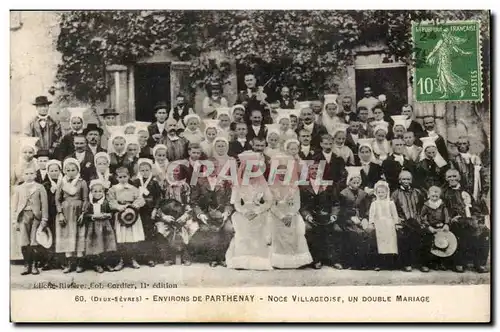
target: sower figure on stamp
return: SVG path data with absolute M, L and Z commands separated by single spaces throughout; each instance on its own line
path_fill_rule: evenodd
M 48 100 L 46 96 L 38 96 L 33 104 L 36 108 L 37 112 L 37 116 L 30 122 L 25 132 L 26 137 L 27 136 L 40 138 L 37 142 L 36 148 L 48 150 L 52 156 L 55 152 L 55 150 L 59 145 L 62 134 L 60 123 L 49 116 L 49 106 L 53 102 Z
M 368 267 L 370 253 L 376 250 L 373 231 L 367 230 L 368 222 L 368 214 L 371 199 L 366 192 L 360 188 L 361 182 L 361 171 L 362 167 L 346 167 L 348 173 L 347 182 L 347 187 L 340 192 L 340 206 L 339 223 L 344 231 L 346 238 L 344 249 L 345 262 L 348 268 L 365 269 Z
M 413 175 L 407 170 L 402 170 L 399 175 L 399 187 L 395 188 L 391 196 L 391 200 L 395 203 L 400 221 L 401 227 L 397 230 L 398 234 L 398 245 L 400 249 L 400 261 L 403 266 L 403 271 L 408 272 L 412 271 L 412 267 L 419 264 L 421 272 L 429 272 L 425 259 L 427 255 L 423 252 L 430 249 L 422 247 L 421 242 L 424 234 L 422 225 L 420 221 L 420 214 L 425 198 L 424 193 L 419 189 L 413 187 Z
M 318 169 L 320 165 L 318 160 L 309 167 L 308 179 L 309 183 L 301 189 L 301 207 L 300 212 L 306 224 L 306 237 L 313 260 L 313 268 L 317 269 L 321 269 L 324 264 L 331 264 L 338 269 L 342 269 L 340 262 L 342 231 L 336 222 L 340 211 L 337 187 L 333 185 L 322 185 L 318 183 L 319 179 Z
M 461 179 L 461 185 L 464 190 L 471 194 L 475 202 L 480 205 L 481 212 L 484 214 L 489 214 L 488 209 L 486 205 L 488 192 L 489 192 L 489 175 L 480 158 L 478 155 L 470 153 L 470 143 L 468 137 L 464 136 L 460 136 L 456 144 L 459 152 L 460 153 L 451 160 L 451 167 L 459 171 Z
M 15 188 L 12 200 L 12 226 L 18 238 L 17 242 L 20 245 L 24 263 L 24 269 L 20 275 L 35 274 L 40 274 L 37 265 L 38 256 L 37 251 L 38 244 L 36 240 L 36 232 L 39 227 L 42 229 L 47 227 L 48 215 L 48 206 L 47 195 L 44 187 L 40 184 L 35 182 L 36 171 L 32 167 L 24 168 L 24 182 Z
M 474 200 L 471 194 L 464 190 L 460 183 L 460 174 L 456 169 L 451 169 L 446 172 L 446 177 L 447 185 L 443 192 L 443 200 L 448 210 L 451 219 L 450 228 L 458 239 L 458 250 L 455 256 L 455 271 L 460 273 L 464 271 L 464 265 L 472 262 L 478 272 L 483 273 L 489 272 L 486 266 L 489 251 L 490 235 L 490 231 L 484 222 L 484 215 L 482 215 L 478 205 Z

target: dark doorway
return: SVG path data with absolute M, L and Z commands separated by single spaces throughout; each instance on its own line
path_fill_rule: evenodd
M 134 78 L 135 82 L 135 96 L 136 118 L 137 121 L 153 121 L 155 118 L 153 109 L 156 103 L 163 101 L 170 105 L 171 100 L 170 91 L 170 64 L 166 63 L 162 63 L 158 64 L 139 64 L 135 66 Z
M 363 97 L 363 88 L 370 85 L 374 96 L 377 97 L 381 94 L 385 94 L 387 98 L 387 108 L 389 115 L 395 115 L 400 114 L 401 107 L 408 102 L 407 79 L 407 67 L 393 67 L 389 68 L 369 69 L 356 69 L 355 72 L 356 97 L 359 102 Z

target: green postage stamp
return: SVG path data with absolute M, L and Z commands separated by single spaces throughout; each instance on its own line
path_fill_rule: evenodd
M 443 102 L 450 101 L 481 102 L 483 93 L 482 88 L 481 53 L 480 25 L 478 21 L 452 21 L 448 22 L 412 22 L 412 35 L 414 43 L 414 50 L 415 66 L 413 84 L 414 93 L 417 102 Z

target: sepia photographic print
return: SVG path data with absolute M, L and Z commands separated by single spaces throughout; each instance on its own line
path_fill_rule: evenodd
M 11 322 L 490 322 L 491 121 L 490 11 L 482 10 L 127 10 L 10 11 L 10 256 Z

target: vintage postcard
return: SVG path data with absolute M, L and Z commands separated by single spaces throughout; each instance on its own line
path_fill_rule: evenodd
M 84 10 L 78 11 L 10 11 L 11 163 L 10 254 L 11 322 L 490 322 L 491 128 L 490 11 L 457 10 L 317 10 L 303 11 Z

